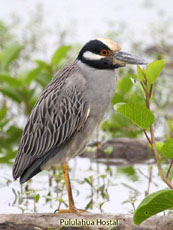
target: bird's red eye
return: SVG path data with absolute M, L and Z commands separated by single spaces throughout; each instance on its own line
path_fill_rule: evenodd
M 102 49 L 100 52 L 101 55 L 104 56 L 108 56 L 110 52 L 108 49 Z

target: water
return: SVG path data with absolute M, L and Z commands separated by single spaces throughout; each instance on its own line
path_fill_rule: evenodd
M 101 175 L 106 174 L 105 185 L 109 182 L 108 191 L 109 197 L 109 201 L 104 204 L 102 208 L 103 212 L 110 213 L 128 213 L 133 210 L 132 205 L 128 203 L 123 204 L 124 201 L 129 200 L 129 196 L 133 196 L 136 190 L 139 195 L 135 204 L 136 208 L 139 203 L 144 197 L 148 186 L 148 179 L 137 170 L 140 169 L 144 175 L 148 176 L 148 165 L 143 165 L 139 164 L 134 166 L 138 179 L 134 181 L 122 174 L 117 175 L 117 166 L 111 166 L 112 172 L 112 176 L 109 176 L 106 170 L 106 165 L 102 164 L 99 164 L 99 174 L 97 174 L 97 167 L 96 163 L 90 164 L 90 159 L 77 157 L 76 159 L 70 161 L 70 168 L 72 169 L 70 174 L 76 206 L 84 209 L 90 200 L 88 197 L 90 196 L 91 192 L 90 186 L 86 183 L 80 185 L 79 181 L 82 181 L 92 175 L 94 180 L 94 188 L 98 188 L 98 176 Z M 28 208 L 22 204 L 18 206 L 18 204 L 12 205 L 15 199 L 14 192 L 13 194 L 12 189 L 15 189 L 16 191 L 20 191 L 20 186 L 18 181 L 15 181 L 6 185 L 7 178 L 12 180 L 11 173 L 11 167 L 1 165 L 0 172 L 1 177 L 0 192 L 0 213 L 21 213 L 21 209 L 19 207 L 24 208 L 26 213 L 32 213 L 33 211 L 34 204 L 33 200 L 28 200 Z M 48 193 L 49 189 L 47 173 L 48 172 L 44 171 L 34 177 L 32 183 L 30 187 L 37 191 L 40 195 L 40 201 L 36 204 L 37 208 L 37 211 L 41 213 L 46 212 L 52 212 L 56 209 L 58 205 L 58 201 L 54 200 L 58 197 L 57 196 L 53 188 L 52 197 L 55 197 L 52 201 L 52 205 L 49 203 L 45 204 L 45 197 Z M 152 182 L 150 189 L 150 193 L 166 187 L 157 174 L 157 169 L 154 165 L 153 170 Z M 94 207 L 90 212 L 100 212 L 99 208 L 99 204 L 105 200 L 101 196 L 97 196 L 96 191 L 93 198 L 94 200 Z M 66 191 L 65 190 L 63 198 L 67 203 L 67 198 Z M 104 184 L 100 177 L 100 186 Z M 66 208 L 63 204 L 60 208 Z M 90 166 L 92 166 L 92 170 L 89 170 Z M 56 185 L 54 182 L 54 186 Z

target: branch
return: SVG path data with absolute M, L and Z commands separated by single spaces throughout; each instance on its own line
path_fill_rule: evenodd
M 166 178 L 168 178 L 170 172 L 173 164 L 173 159 L 172 159 L 167 173 Z
M 152 145 L 151 139 L 149 137 L 146 131 L 147 130 L 143 130 L 144 133 L 149 143 Z

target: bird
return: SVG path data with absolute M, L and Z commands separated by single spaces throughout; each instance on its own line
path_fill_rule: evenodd
M 97 128 L 102 120 L 110 105 L 116 89 L 117 79 L 117 69 L 123 67 L 127 64 L 143 65 L 148 64 L 144 59 L 138 56 L 121 51 L 120 45 L 108 38 L 96 38 L 88 41 L 81 49 L 76 59 L 70 64 L 58 71 L 39 97 L 32 111 L 27 120 L 19 146 L 17 155 L 13 167 L 13 177 L 15 180 L 20 177 L 20 183 L 23 184 L 41 171 L 55 165 L 61 165 L 64 176 L 67 192 L 69 205 L 68 209 L 59 210 L 59 213 L 74 213 L 79 215 L 86 210 L 77 209 L 73 198 L 71 185 L 69 175 L 69 168 L 68 164 L 69 160 L 81 154 L 87 146 L 94 132 Z

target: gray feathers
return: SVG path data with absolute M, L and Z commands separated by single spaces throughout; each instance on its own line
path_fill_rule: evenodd
M 79 71 L 75 63 L 68 66 L 59 72 L 49 84 L 38 100 L 29 117 L 23 133 L 18 152 L 13 169 L 13 177 L 16 179 L 21 176 L 21 184 L 40 171 L 41 166 L 53 155 L 58 154 L 59 149 L 65 143 L 77 132 L 84 126 L 88 116 L 88 104 L 83 95 L 83 88 L 85 84 L 85 80 Z

